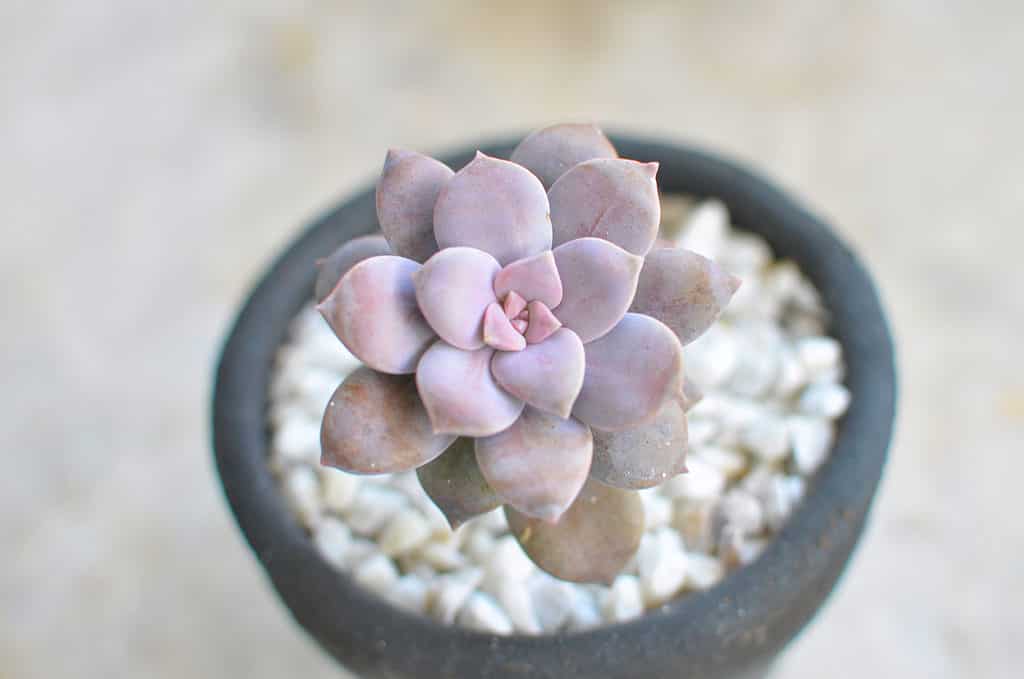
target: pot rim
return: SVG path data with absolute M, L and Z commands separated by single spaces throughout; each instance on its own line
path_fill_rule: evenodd
M 709 676 L 740 670 L 771 657 L 804 626 L 831 590 L 859 536 L 886 459 L 895 413 L 896 375 L 893 345 L 883 308 L 869 274 L 851 251 L 826 225 L 774 186 L 734 161 L 691 147 L 630 136 L 609 135 L 624 158 L 660 162 L 659 187 L 664 192 L 719 198 L 727 205 L 734 225 L 763 235 L 778 256 L 792 259 L 817 288 L 831 314 L 830 332 L 843 346 L 852 404 L 839 424 L 831 454 L 809 483 L 805 497 L 756 561 L 729 574 L 715 587 L 683 596 L 635 620 L 580 632 L 540 636 L 497 636 L 439 623 L 397 608 L 359 585 L 325 561 L 287 507 L 268 466 L 268 388 L 275 352 L 285 339 L 289 322 L 312 297 L 316 261 L 344 241 L 377 229 L 373 187 L 365 188 L 317 220 L 284 250 L 250 293 L 224 345 L 217 370 L 212 409 L 213 443 L 219 477 L 238 525 L 292 614 L 327 650 L 353 670 L 390 676 L 614 677 Z M 487 154 L 507 158 L 515 143 L 505 140 L 479 146 Z M 477 146 L 441 158 L 455 169 L 469 161 Z

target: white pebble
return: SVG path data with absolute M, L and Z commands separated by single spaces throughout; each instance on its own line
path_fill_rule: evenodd
M 712 419 L 701 417 L 696 417 L 690 416 L 688 419 L 688 443 L 691 449 L 706 444 L 713 440 L 718 431 L 719 427 L 717 423 Z
M 619 575 L 604 598 L 603 607 L 606 619 L 615 622 L 622 622 L 634 619 L 640 616 L 644 609 L 640 582 L 637 577 L 629 575 Z
M 429 588 L 425 580 L 417 574 L 406 574 L 396 581 L 388 594 L 389 600 L 399 607 L 411 612 L 422 613 L 426 612 L 429 596 Z
M 712 389 L 725 383 L 732 375 L 737 365 L 739 348 L 734 332 L 722 323 L 711 326 L 705 333 L 685 347 L 685 358 L 687 379 L 691 379 L 703 389 Z
M 482 632 L 503 635 L 511 634 L 514 629 L 509 617 L 493 598 L 482 592 L 476 591 L 471 594 L 458 614 L 458 622 L 463 626 Z
M 420 549 L 419 555 L 423 560 L 435 569 L 439 571 L 452 571 L 462 567 L 466 564 L 465 558 L 454 544 L 438 542 L 430 542 Z
M 359 478 L 351 474 L 332 468 L 321 466 L 319 469 L 320 473 L 324 503 L 327 509 L 334 512 L 343 513 L 352 505 L 360 486 Z
M 573 631 L 580 631 L 593 628 L 601 624 L 602 620 L 601 612 L 594 597 L 585 589 L 581 587 L 572 587 L 574 597 L 569 616 L 569 629 Z
M 347 520 L 352 530 L 359 534 L 368 536 L 375 535 L 383 528 L 392 517 L 407 506 L 407 500 L 402 493 L 377 484 L 363 483 L 348 511 Z
M 725 569 L 731 570 L 750 563 L 756 559 L 764 549 L 765 541 L 759 538 L 752 538 L 737 530 L 727 529 L 722 535 L 719 545 L 719 557 Z
M 672 525 L 679 532 L 688 548 L 707 552 L 714 547 L 713 523 L 715 500 L 694 501 L 681 499 L 675 502 Z
M 713 466 L 698 458 L 687 460 L 688 472 L 674 477 L 663 485 L 665 493 L 673 498 L 685 498 L 698 500 L 716 498 L 721 494 L 726 484 L 726 478 L 724 474 Z
M 728 491 L 717 505 L 715 511 L 715 521 L 720 525 L 731 528 L 744 535 L 753 535 L 761 532 L 764 526 L 764 510 L 758 499 L 751 493 L 739 488 L 735 488 Z
M 451 624 L 459 611 L 480 582 L 483 576 L 483 572 L 475 568 L 455 573 L 438 576 L 434 584 L 431 611 L 436 619 L 445 624 Z
M 347 565 L 347 558 L 352 542 L 351 532 L 345 524 L 333 517 L 325 517 L 317 526 L 314 533 L 314 542 L 321 556 L 335 567 L 343 568 Z
M 726 245 L 718 259 L 719 263 L 726 269 L 743 278 L 750 278 L 760 275 L 762 271 L 772 260 L 772 252 L 764 239 L 754 234 L 738 232 L 729 237 Z
M 774 416 L 763 416 L 743 427 L 740 431 L 740 440 L 744 447 L 765 461 L 778 462 L 785 458 L 789 451 L 790 445 L 790 439 L 789 430 L 784 420 Z
M 806 368 L 794 349 L 789 346 L 785 346 L 780 349 L 779 360 L 779 370 L 774 390 L 776 395 L 787 399 L 792 396 L 807 384 L 808 376 Z
M 304 465 L 294 467 L 287 471 L 284 484 L 284 490 L 288 502 L 304 526 L 311 529 L 319 522 L 321 510 L 321 502 L 317 475 L 313 468 Z
M 272 445 L 274 451 L 286 461 L 316 465 L 320 462 L 320 445 L 319 424 L 312 422 L 307 419 L 295 417 L 283 423 L 274 435 Z
M 488 531 L 472 526 L 471 531 L 465 540 L 464 549 L 467 555 L 476 563 L 482 565 L 486 565 L 490 559 L 494 549 L 495 539 Z
M 799 339 L 796 343 L 796 351 L 810 379 L 815 379 L 835 369 L 839 364 L 841 353 L 841 345 L 835 338 L 821 336 L 813 336 Z
M 746 457 L 733 449 L 717 446 L 704 445 L 696 448 L 691 459 L 697 459 L 712 466 L 723 474 L 727 479 L 731 480 L 737 477 L 745 471 L 748 465 Z
M 640 491 L 640 496 L 644 506 L 645 518 L 645 531 L 652 531 L 668 525 L 672 517 L 672 503 L 670 499 L 661 495 L 658 487 Z
M 532 578 L 528 584 L 534 609 L 538 622 L 543 633 L 554 633 L 568 623 L 575 602 L 574 585 L 560 580 L 544 575 Z
M 832 419 L 837 418 L 843 414 L 849 406 L 851 398 L 850 392 L 843 385 L 832 382 L 816 382 L 808 386 L 801 395 L 799 402 L 800 409 L 806 414 L 820 416 Z
M 759 495 L 764 509 L 766 522 L 773 531 L 778 531 L 803 497 L 805 486 L 803 478 L 796 476 L 775 475 L 760 490 Z
M 688 587 L 699 590 L 707 589 L 718 583 L 722 578 L 724 574 L 723 566 L 717 558 L 697 552 L 689 552 L 687 562 L 687 576 L 686 583 Z
M 644 536 L 637 557 L 638 570 L 644 602 L 649 607 L 657 606 L 666 602 L 681 590 L 686 580 L 687 568 L 687 557 L 678 533 L 664 529 Z
M 393 557 L 402 555 L 411 552 L 426 542 L 432 531 L 423 516 L 416 509 L 407 509 L 394 515 L 383 530 L 379 538 L 379 543 L 382 551 L 386 554 Z
M 804 475 L 811 475 L 826 459 L 832 444 L 833 436 L 833 428 L 830 422 L 823 419 L 804 416 L 792 416 L 786 419 L 793 445 L 793 458 L 797 468 Z
M 354 537 L 351 542 L 345 556 L 348 567 L 350 569 L 364 562 L 370 558 L 379 554 L 379 548 L 377 543 L 361 538 Z
M 712 199 L 703 201 L 695 208 L 691 212 L 676 241 L 678 246 L 698 253 L 710 259 L 715 260 L 719 257 L 725 244 L 727 234 L 729 230 L 729 215 L 726 207 L 721 201 Z
M 474 524 L 478 527 L 488 531 L 493 535 L 497 535 L 508 532 L 509 528 L 504 510 L 499 508 L 486 513 L 474 519 Z
M 308 369 L 300 379 L 297 388 L 301 396 L 301 403 L 309 415 L 320 420 L 332 396 L 341 382 L 337 375 L 322 370 Z
M 378 553 L 364 560 L 355 570 L 353 576 L 357 583 L 369 590 L 387 598 L 392 587 L 399 577 L 397 568 L 392 560 L 383 554 Z
M 516 581 L 524 581 L 534 573 L 536 567 L 523 550 L 516 539 L 509 534 L 491 543 L 492 547 L 486 557 L 486 571 L 489 577 L 505 579 Z
M 541 634 L 541 629 L 526 582 L 503 580 L 496 584 L 496 590 L 491 592 L 498 600 L 518 633 L 531 635 Z
M 320 330 L 311 333 L 305 346 L 306 358 L 309 365 L 320 368 L 337 376 L 335 387 L 343 380 L 345 376 L 358 368 L 362 364 L 338 339 L 324 321 Z

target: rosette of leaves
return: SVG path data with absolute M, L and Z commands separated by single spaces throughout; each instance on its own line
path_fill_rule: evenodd
M 704 257 L 678 248 L 654 248 L 661 216 L 655 163 L 623 159 L 595 125 L 552 126 L 529 135 L 506 161 L 480 153 L 457 173 L 430 157 L 409 151 L 389 150 L 377 188 L 377 212 L 383 234 L 350 241 L 322 263 L 317 288 L 321 313 L 347 348 L 365 364 L 340 385 L 326 408 L 321 431 L 322 463 L 359 475 L 417 470 L 422 486 L 454 526 L 504 504 L 510 527 L 533 562 L 552 575 L 577 582 L 610 582 L 636 551 L 645 526 L 638 489 L 654 486 L 685 470 L 686 416 L 694 391 L 684 380 L 683 346 L 709 328 L 740 283 Z

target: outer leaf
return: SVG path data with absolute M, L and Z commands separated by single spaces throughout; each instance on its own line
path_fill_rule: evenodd
M 492 254 L 502 265 L 551 249 L 551 228 L 548 201 L 543 188 L 535 176 L 519 165 L 478 153 L 476 158 L 456 174 L 441 191 L 434 212 L 434 226 L 437 243 L 442 248 L 461 246 L 473 247 Z
M 401 374 L 414 372 L 419 359 L 434 340 L 435 334 L 420 312 L 416 302 L 412 276 L 421 266 L 406 258 L 388 255 L 369 258 L 352 267 L 318 308 L 335 333 L 350 351 L 370 367 L 386 373 Z
M 587 478 L 592 456 L 592 439 L 590 429 L 576 420 L 554 417 L 528 406 L 514 425 L 496 435 L 476 440 L 477 459 L 481 472 L 495 492 L 508 504 L 525 514 L 549 521 L 556 521 L 571 504 Z
M 495 293 L 499 299 L 504 299 L 509 292 L 514 291 L 528 301 L 541 301 L 550 308 L 554 308 L 562 301 L 563 289 L 561 281 L 553 254 L 549 249 L 539 254 L 510 263 L 497 274 L 494 280 Z
M 742 282 L 708 259 L 694 252 L 680 248 L 654 250 L 648 255 L 641 272 L 632 310 L 652 316 L 662 321 L 674 331 L 685 346 L 705 332 L 718 317 Z
M 573 409 L 573 415 L 593 427 L 607 431 L 621 431 L 651 422 L 667 399 L 680 397 L 683 379 L 682 347 L 670 329 L 659 321 L 645 315 L 628 313 L 610 333 L 586 346 L 586 371 L 583 386 Z
M 619 432 L 606 432 L 594 429 L 594 458 L 590 476 L 608 485 L 623 488 L 639 489 L 656 486 L 686 470 L 685 460 L 688 446 L 687 431 L 687 419 L 680 399 L 670 399 L 662 408 L 654 421 L 649 424 Z
M 454 440 L 455 436 L 435 434 L 411 377 L 388 375 L 361 367 L 348 376 L 331 397 L 324 414 L 321 429 L 321 463 L 353 473 L 364 474 L 396 473 L 419 467 L 442 453 Z
M 340 279 L 357 263 L 371 257 L 391 254 L 390 248 L 385 238 L 380 235 L 369 235 L 349 240 L 336 249 L 330 256 L 318 262 L 318 274 L 316 279 L 314 295 L 317 302 L 321 302 L 327 297 L 337 284 Z
M 377 185 L 376 200 L 378 220 L 385 235 L 396 254 L 421 262 L 425 261 L 438 250 L 433 228 L 433 213 L 435 204 L 442 188 L 454 174 L 452 170 L 437 160 L 415 152 L 392 149 L 388 151 L 381 177 Z
M 436 432 L 478 437 L 496 434 L 511 425 L 518 418 L 524 407 L 524 403 L 499 387 L 493 379 L 489 365 L 495 352 L 491 347 L 469 352 L 459 349 L 439 340 L 425 353 L 418 366 L 416 380 L 419 391 Z
M 582 238 L 561 245 L 553 251 L 564 289 L 563 299 L 560 305 L 552 309 L 555 315 L 564 325 L 577 333 L 585 344 L 599 338 L 613 328 L 627 311 L 632 301 L 643 260 L 606 240 L 595 238 Z
M 581 163 L 562 175 L 549 191 L 554 239 L 555 246 L 578 238 L 591 236 L 606 239 L 634 254 L 644 256 L 651 248 L 657 236 L 660 219 L 660 204 L 655 179 L 658 163 L 643 163 L 622 159 L 602 158 Z
M 644 531 L 644 515 L 642 502 L 635 491 L 613 488 L 589 479 L 574 502 L 557 523 L 553 524 L 525 515 L 506 504 L 505 511 L 510 528 L 527 554 L 541 569 L 558 578 L 575 582 L 611 584 L 637 550 Z
M 442 250 L 431 257 L 413 277 L 418 304 L 428 323 L 443 340 L 461 349 L 472 350 L 483 347 L 482 322 L 486 308 L 496 300 L 493 290 L 493 280 L 500 267 L 497 261 L 490 255 L 477 249 L 466 247 L 453 247 Z
M 524 166 L 538 176 L 544 186 L 548 188 L 564 173 L 577 164 L 595 158 L 615 158 L 617 154 L 611 143 L 595 124 L 558 124 L 533 132 L 522 141 L 513 152 L 510 159 L 514 162 Z
M 470 438 L 459 438 L 440 456 L 431 462 L 417 469 L 417 475 L 424 490 L 444 514 L 453 530 L 472 518 L 493 510 L 501 505 L 502 501 L 483 477 L 477 464 L 474 440 Z
M 498 352 L 492 360 L 491 370 L 498 383 L 511 394 L 537 408 L 563 418 L 568 417 L 583 384 L 585 367 L 584 348 L 577 335 L 570 330 L 562 328 L 542 343 L 527 345 L 524 350 L 517 352 Z

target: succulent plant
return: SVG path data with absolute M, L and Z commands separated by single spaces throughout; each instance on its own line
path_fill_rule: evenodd
M 685 470 L 686 410 L 699 395 L 683 378 L 683 347 L 710 326 L 739 285 L 738 280 L 698 254 L 678 249 L 653 249 L 659 229 L 660 203 L 655 179 L 658 165 L 619 158 L 609 140 L 594 125 L 558 125 L 530 134 L 506 161 L 480 153 L 458 173 L 426 155 L 389 150 L 377 188 L 377 212 L 383 235 L 352 240 L 322 263 L 317 283 L 318 309 L 347 348 L 365 364 L 340 385 L 327 406 L 321 431 L 322 463 L 358 474 L 393 473 L 416 468 L 421 484 L 453 526 L 502 505 L 524 551 L 543 569 L 560 578 L 584 582 L 610 582 L 637 549 L 644 524 L 638 489 L 654 486 Z

